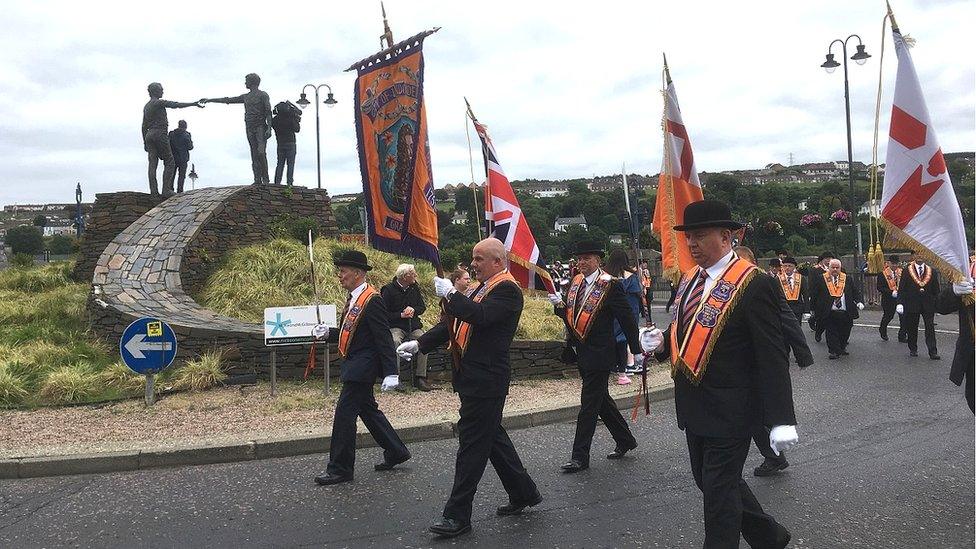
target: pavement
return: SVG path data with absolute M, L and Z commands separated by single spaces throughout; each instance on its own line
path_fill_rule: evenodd
M 496 475 L 488 469 L 475 500 L 472 533 L 456 540 L 438 540 L 425 529 L 439 514 L 451 487 L 456 439 L 410 443 L 413 460 L 391 472 L 374 472 L 371 466 L 382 459 L 379 448 L 358 450 L 355 481 L 327 488 L 315 485 L 311 479 L 325 469 L 325 454 L 232 463 L 116 473 L 0 481 L 0 547 L 435 547 L 461 545 L 479 547 L 701 547 L 701 496 L 691 478 L 683 435 L 676 427 L 671 401 L 660 401 L 632 427 L 641 446 L 621 461 L 607 461 L 601 456 L 613 449 L 612 441 L 604 428 L 597 428 L 590 469 L 576 475 L 561 475 L 557 467 L 568 458 L 574 429 L 572 421 L 512 431 L 511 437 L 546 500 L 520 517 L 495 517 L 494 507 L 508 502 Z M 766 509 L 793 532 L 792 547 L 974 547 L 974 419 L 959 388 L 947 381 L 955 335 L 938 334 L 943 361 L 908 357 L 906 345 L 880 341 L 875 328 L 854 327 L 849 358 L 828 362 L 825 345 L 811 342 L 818 363 L 793 375 L 800 444 L 789 452 L 790 467 L 777 477 L 756 479 L 748 472 L 762 460 L 754 448 L 746 465 L 747 480 Z M 941 329 L 956 329 L 955 320 L 944 317 Z

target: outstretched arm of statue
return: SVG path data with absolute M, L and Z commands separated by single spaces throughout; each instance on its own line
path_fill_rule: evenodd
M 244 103 L 245 98 L 246 94 L 234 97 L 212 98 L 202 98 L 197 102 L 201 104 L 210 103 L 235 104 L 240 104 Z

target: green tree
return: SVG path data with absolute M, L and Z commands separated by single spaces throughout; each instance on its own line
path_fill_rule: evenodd
M 48 217 L 39 214 L 33 218 L 33 225 L 39 227 L 44 227 L 48 225 Z
M 57 255 L 66 255 L 74 253 L 76 250 L 76 244 L 73 238 L 63 235 L 54 235 L 47 241 L 46 246 L 51 253 Z
M 14 254 L 19 253 L 33 255 L 42 252 L 44 248 L 43 234 L 37 226 L 24 226 L 13 227 L 7 231 L 6 239 L 6 243 L 11 247 Z
M 450 196 L 447 190 L 443 189 L 435 189 L 434 194 L 436 200 L 440 202 L 447 201 Z

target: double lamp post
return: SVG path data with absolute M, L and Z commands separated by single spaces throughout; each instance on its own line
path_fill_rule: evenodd
M 296 103 L 303 111 L 310 103 L 306 95 L 305 90 L 310 87 L 314 90 L 314 97 L 316 121 L 316 142 L 317 164 L 317 188 L 321 190 L 321 164 L 320 141 L 320 134 L 319 130 L 320 126 L 319 105 L 319 90 L 324 87 L 328 90 L 326 99 L 321 102 L 331 108 L 337 103 L 334 97 L 331 88 L 328 84 L 322 84 L 316 85 L 310 84 L 306 84 L 303 88 L 299 99 Z

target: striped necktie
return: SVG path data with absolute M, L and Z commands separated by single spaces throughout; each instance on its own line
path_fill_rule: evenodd
M 703 269 L 696 278 L 688 294 L 682 314 L 681 319 L 681 333 L 683 338 L 691 326 L 691 322 L 703 297 L 704 281 L 706 273 Z

